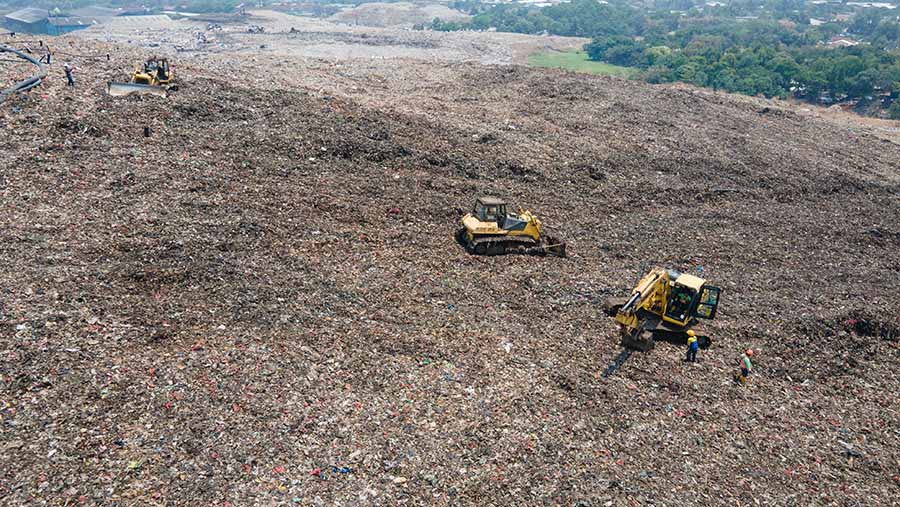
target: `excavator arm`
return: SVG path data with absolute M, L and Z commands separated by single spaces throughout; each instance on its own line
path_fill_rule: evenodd
M 643 277 L 636 287 L 632 291 L 632 295 L 620 309 L 621 312 L 632 313 L 637 309 L 651 303 L 654 298 L 659 299 L 660 292 L 664 292 L 668 277 L 666 271 L 661 269 L 655 269 Z
M 655 314 L 661 314 L 665 305 L 666 291 L 669 280 L 669 274 L 665 269 L 655 268 L 645 275 L 634 288 L 629 298 L 621 305 L 613 303 L 608 310 L 609 314 L 613 314 L 622 331 L 622 344 L 627 347 L 643 350 L 649 350 L 653 345 L 653 338 L 651 333 L 645 329 L 645 319 L 637 313 L 640 309 Z

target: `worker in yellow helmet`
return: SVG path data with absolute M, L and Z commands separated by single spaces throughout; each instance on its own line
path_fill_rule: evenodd
M 686 332 L 688 337 L 687 342 L 688 346 L 686 360 L 688 362 L 696 362 L 696 358 L 699 347 L 699 343 L 696 334 L 692 329 Z

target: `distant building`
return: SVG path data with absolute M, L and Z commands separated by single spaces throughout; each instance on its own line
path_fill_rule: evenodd
M 46 34 L 57 36 L 74 31 L 87 28 L 96 23 L 96 21 L 89 18 L 75 17 L 50 17 L 48 20 Z
M 3 18 L 4 26 L 11 31 L 38 34 L 47 33 L 49 12 L 47 10 L 32 8 L 25 8 L 8 14 Z
M 26 8 L 6 15 L 3 19 L 4 26 L 11 31 L 36 34 L 45 34 L 57 36 L 94 25 L 110 17 L 55 16 L 45 10 L 33 8 Z
M 828 46 L 833 47 L 851 47 L 860 44 L 860 42 L 848 37 L 844 36 L 836 36 L 831 39 L 827 44 Z
M 812 26 L 817 26 L 824 25 L 826 22 L 823 20 L 816 19 L 814 18 L 810 18 L 808 23 Z

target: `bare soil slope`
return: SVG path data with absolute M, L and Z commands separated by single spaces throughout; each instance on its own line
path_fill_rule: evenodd
M 853 132 L 758 101 L 680 87 L 654 87 L 611 78 L 468 64 L 445 65 L 454 82 L 432 83 L 418 109 L 293 89 L 238 86 L 185 70 L 171 98 L 106 98 L 101 83 L 119 73 L 100 64 L 96 81 L 67 91 L 59 79 L 0 108 L 0 261 L 0 433 L 0 497 L 4 505 L 775 505 L 882 505 L 895 503 L 900 487 L 898 360 L 900 252 L 900 147 L 862 131 Z M 618 353 L 615 325 L 599 311 L 604 297 L 625 295 L 642 271 L 657 264 L 701 274 L 726 288 L 719 318 L 704 329 L 716 342 L 694 367 L 681 362 L 683 349 L 667 344 L 632 358 L 608 380 L 599 375 Z M 469 256 L 451 239 L 459 217 L 480 194 L 496 194 L 537 212 L 553 232 L 570 240 L 571 259 Z M 753 383 L 734 387 L 730 376 L 744 347 L 757 349 Z

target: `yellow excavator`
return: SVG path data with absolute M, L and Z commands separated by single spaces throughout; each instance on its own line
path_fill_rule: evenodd
M 652 349 L 657 338 L 669 341 L 682 341 L 686 339 L 688 331 L 698 323 L 700 319 L 713 319 L 716 315 L 721 289 L 708 284 L 706 280 L 695 276 L 664 268 L 654 268 L 644 276 L 633 289 L 629 298 L 621 302 L 612 301 L 607 306 L 607 313 L 615 318 L 620 327 L 622 338 L 622 345 L 627 348 L 645 351 Z M 697 335 L 699 345 L 704 348 L 710 345 L 709 337 Z
M 543 235 L 542 224 L 530 211 L 520 210 L 518 214 L 508 213 L 506 201 L 495 197 L 480 197 L 476 201 L 473 211 L 462 217 L 462 227 L 457 234 L 457 239 L 469 253 L 477 255 L 488 255 L 517 254 L 544 255 L 549 254 L 561 257 L 566 257 L 566 243 L 553 237 Z
M 115 96 L 122 96 L 134 93 L 143 93 L 161 96 L 166 96 L 167 90 L 174 89 L 174 71 L 166 58 L 152 57 L 134 70 L 130 83 L 108 83 L 108 94 Z

